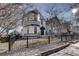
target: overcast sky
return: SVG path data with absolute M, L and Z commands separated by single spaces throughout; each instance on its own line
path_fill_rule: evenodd
M 36 3 L 35 5 L 37 8 L 42 14 L 45 18 L 48 17 L 47 13 L 45 12 L 46 8 L 47 10 L 49 6 L 50 7 L 55 6 L 55 8 L 62 11 L 62 12 L 59 16 L 59 17 L 64 16 L 66 20 L 70 20 L 70 17 L 73 15 L 69 14 L 71 13 L 66 11 L 69 9 L 70 5 L 71 4 L 63 3 L 64 4 L 60 3 L 55 4 L 57 3 Z

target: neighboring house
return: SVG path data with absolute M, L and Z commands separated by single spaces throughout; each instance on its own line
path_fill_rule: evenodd
M 64 21 L 60 20 L 56 15 L 55 17 L 51 18 L 46 21 L 46 27 L 49 34 L 50 32 L 49 31 L 51 30 L 51 33 L 54 34 L 59 34 L 64 33 L 70 30 L 71 26 L 72 25 L 70 21 Z
M 61 33 L 71 31 L 71 25 L 72 25 L 70 21 L 64 21 L 66 22 L 62 22 L 61 27 Z
M 78 24 L 76 20 L 74 20 L 72 21 L 71 30 L 72 32 L 79 33 L 79 22 Z
M 53 17 L 49 19 L 47 19 L 46 24 L 46 30 L 48 34 L 52 34 L 60 32 L 58 30 L 58 29 L 60 25 L 60 22 L 57 16 Z
M 71 30 L 76 33 L 79 33 L 79 26 L 72 26 L 72 29 Z

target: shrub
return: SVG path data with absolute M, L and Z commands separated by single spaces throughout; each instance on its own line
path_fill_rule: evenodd
M 0 37 L 0 42 L 5 43 L 3 42 L 8 42 L 9 40 L 9 38 L 7 37 Z

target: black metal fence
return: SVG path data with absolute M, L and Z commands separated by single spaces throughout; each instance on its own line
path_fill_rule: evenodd
M 50 36 L 46 35 L 30 35 L 26 36 L 28 35 L 24 36 L 12 35 L 7 35 L 9 36 L 5 39 L 9 40 L 5 42 L 0 42 L 0 50 L 1 50 L 2 50 L 2 51 L 0 51 L 1 54 L 2 53 L 8 51 L 20 49 L 25 47 L 26 48 L 30 48 L 32 46 L 38 44 L 36 45 L 45 44 L 50 44 Z M 5 49 L 4 50 L 3 52 L 3 49 Z
M 13 45 L 14 44 L 16 44 L 13 42 L 19 41 L 19 43 L 22 44 L 25 42 L 26 44 L 26 48 L 30 48 L 29 47 L 30 40 L 32 40 L 32 44 L 35 40 L 43 40 L 43 39 L 47 40 L 48 44 L 50 44 L 50 36 L 45 35 L 47 36 L 36 36 L 31 35 L 27 36 L 23 36 L 19 38 L 21 39 L 19 39 L 16 37 L 13 38 L 13 41 L 11 37 L 9 37 L 9 48 L 8 49 L 10 52 Z M 20 41 L 24 41 L 22 43 Z M 17 39 L 18 39 L 18 40 L 17 41 Z M 17 43 L 18 45 L 18 42 Z
M 26 47 L 26 48 L 30 48 L 32 46 L 37 44 L 38 45 L 39 42 L 39 46 L 40 44 L 50 44 L 52 38 L 53 39 L 55 36 L 57 39 L 60 39 L 62 42 L 63 40 L 67 40 L 68 41 L 69 40 L 79 39 L 79 35 L 66 35 L 66 34 L 61 34 L 61 35 L 25 35 L 25 36 L 18 36 L 18 35 L 8 35 L 8 42 L 0 43 L 0 49 L 1 50 L 0 53 L 6 52 L 5 51 L 11 51 L 11 50 L 21 49 L 22 48 Z M 2 49 L 4 49 L 4 51 Z M 2 51 L 3 51 L 3 52 Z

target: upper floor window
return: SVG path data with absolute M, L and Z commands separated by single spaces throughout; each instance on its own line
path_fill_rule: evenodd
M 28 16 L 28 20 L 37 21 L 37 14 L 34 13 L 30 13 Z

